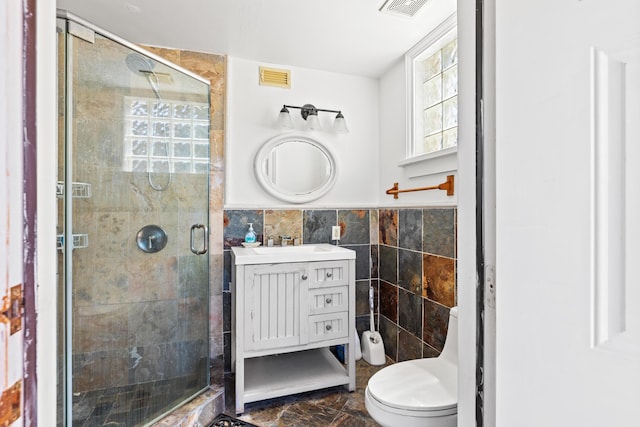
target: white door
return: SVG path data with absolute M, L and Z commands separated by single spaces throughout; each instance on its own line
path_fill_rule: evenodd
M 551 426 L 640 426 L 640 151 L 640 2 L 636 0 L 496 0 L 496 285 L 497 289 L 496 406 L 497 425 L 502 427 Z
M 0 4 L 0 21 L 2 25 L 0 41 L 0 89 L 0 162 L 2 169 L 0 177 L 0 356 L 0 424 L 21 427 L 31 418 L 23 416 L 25 409 L 32 408 L 33 396 L 29 396 L 29 401 L 25 402 L 25 386 L 30 392 L 29 381 L 24 379 L 25 363 L 34 361 L 25 357 L 25 345 L 23 309 L 24 302 L 23 233 L 24 222 L 23 185 L 23 69 L 21 65 L 23 60 L 23 4 L 19 1 L 5 1 Z

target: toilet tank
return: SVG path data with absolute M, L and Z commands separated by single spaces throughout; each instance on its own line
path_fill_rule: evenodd
M 457 365 L 458 357 L 458 307 L 454 307 L 450 309 L 448 328 L 444 347 L 440 357 L 448 360 Z

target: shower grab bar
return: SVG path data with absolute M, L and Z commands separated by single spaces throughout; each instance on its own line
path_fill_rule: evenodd
M 208 249 L 208 226 L 201 224 L 195 224 L 191 226 L 190 248 L 193 253 L 197 255 L 202 255 L 207 253 Z M 203 229 L 204 233 L 203 238 L 203 250 L 197 250 L 194 245 L 194 233 L 196 229 Z

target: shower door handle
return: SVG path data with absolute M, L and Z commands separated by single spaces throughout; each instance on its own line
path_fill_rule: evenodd
M 191 226 L 190 244 L 190 248 L 193 253 L 197 255 L 202 255 L 207 253 L 208 249 L 208 226 L 201 224 L 195 224 Z M 203 237 L 203 249 L 199 250 L 195 248 L 194 244 L 195 230 L 198 229 L 203 229 L 204 232 Z

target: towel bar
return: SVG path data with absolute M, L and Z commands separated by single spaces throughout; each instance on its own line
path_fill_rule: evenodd
M 402 190 L 398 189 L 398 183 L 394 183 L 394 186 L 386 191 L 386 194 L 393 195 L 396 200 L 399 193 L 419 191 L 439 189 L 438 190 L 447 190 L 447 196 L 454 196 L 454 175 L 448 175 L 446 181 L 443 183 L 435 186 L 415 188 L 411 189 L 406 189 Z

